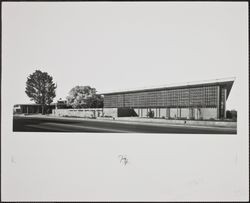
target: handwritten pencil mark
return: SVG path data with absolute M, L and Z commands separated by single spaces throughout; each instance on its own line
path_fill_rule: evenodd
M 121 155 L 117 156 L 120 158 L 120 164 L 121 162 L 124 166 L 128 163 L 128 159 L 126 155 Z
M 14 158 L 14 156 L 11 156 L 11 163 L 13 164 L 17 163 L 16 162 Z

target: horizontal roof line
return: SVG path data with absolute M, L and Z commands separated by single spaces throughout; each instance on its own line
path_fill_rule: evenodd
M 226 77 L 228 78 L 224 78 L 209 80 L 196 81 L 181 83 L 174 83 L 165 85 L 155 86 L 148 87 L 144 87 L 133 89 L 128 89 L 112 91 L 102 92 L 98 94 L 112 94 L 124 92 L 133 92 L 146 90 L 161 89 L 166 88 L 187 86 L 198 85 L 209 84 L 216 83 L 231 82 L 235 81 L 236 77 Z
M 26 103 L 28 104 L 13 104 L 16 105 L 24 105 L 28 106 L 26 105 L 35 106 L 33 105 L 38 106 L 42 105 L 43 104 L 30 103 Z M 57 103 L 52 103 L 49 105 L 55 105 Z M 49 106 L 48 104 L 47 106 Z

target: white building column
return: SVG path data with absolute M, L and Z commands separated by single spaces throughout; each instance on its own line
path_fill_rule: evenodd
M 226 100 L 227 94 L 227 90 L 225 87 L 224 92 L 224 117 L 226 120 Z

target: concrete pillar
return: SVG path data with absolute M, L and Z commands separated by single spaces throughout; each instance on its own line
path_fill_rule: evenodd
M 227 94 L 227 90 L 225 87 L 224 92 L 224 117 L 226 120 L 226 100 Z
M 193 108 L 189 108 L 189 118 L 188 116 L 189 120 L 191 118 L 193 118 Z
M 166 110 L 166 117 L 169 118 L 170 118 L 170 108 L 167 107 Z
M 220 86 L 218 86 L 217 89 L 217 119 L 221 118 L 220 117 Z

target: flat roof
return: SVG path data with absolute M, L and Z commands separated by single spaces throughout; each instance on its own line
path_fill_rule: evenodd
M 131 93 L 135 92 L 152 91 L 157 90 L 172 89 L 185 88 L 190 87 L 194 87 L 206 85 L 214 85 L 218 84 L 220 85 L 225 84 L 228 91 L 228 96 L 230 92 L 233 84 L 236 78 L 235 77 L 231 77 L 229 78 L 224 78 L 209 80 L 197 81 L 181 83 L 177 83 L 165 85 L 163 85 L 155 87 L 146 87 L 134 89 L 118 90 L 114 91 L 110 91 L 99 93 L 100 94 L 105 95 L 109 95 L 123 93 Z
M 22 106 L 26 105 L 24 106 L 39 106 L 42 104 L 31 103 L 27 103 L 29 104 L 14 104 L 14 106 L 18 105 Z M 49 105 L 54 105 L 57 103 L 52 103 Z M 47 104 L 47 106 L 48 106 L 48 105 Z

